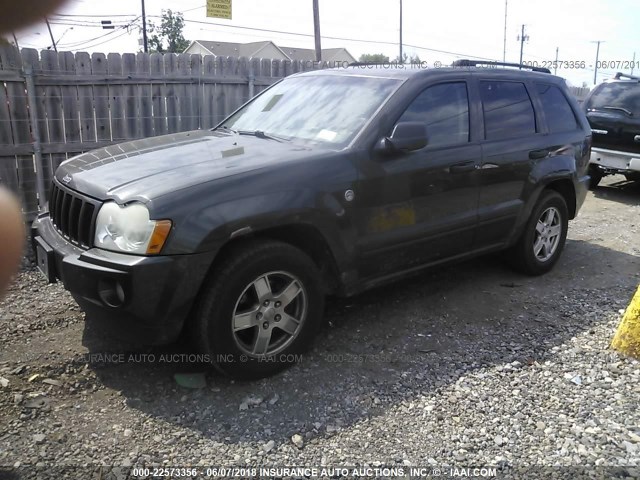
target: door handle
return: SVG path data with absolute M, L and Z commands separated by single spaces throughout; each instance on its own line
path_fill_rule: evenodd
M 477 168 L 475 162 L 471 161 L 467 162 L 466 162 L 453 165 L 449 167 L 449 173 L 462 173 L 471 171 Z
M 549 149 L 542 149 L 538 150 L 531 150 L 529 153 L 529 159 L 533 160 L 540 159 L 544 158 L 548 156 L 550 152 Z

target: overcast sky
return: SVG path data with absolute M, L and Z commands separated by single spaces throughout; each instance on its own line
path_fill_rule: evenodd
M 576 85 L 593 84 L 596 44 L 592 41 L 601 40 L 600 60 L 631 62 L 635 50 L 637 66 L 640 61 L 640 2 L 636 0 L 507 0 L 506 60 L 515 62 L 519 60 L 520 44 L 517 38 L 524 23 L 529 40 L 524 44 L 523 60 L 528 61 L 553 61 L 559 46 L 559 60 L 585 62 L 587 68 L 559 69 L 558 73 Z M 449 63 L 454 59 L 474 56 L 502 60 L 505 19 L 505 0 L 449 0 L 445 1 L 403 0 L 404 20 L 403 37 L 404 51 L 432 65 L 436 62 Z M 188 40 L 211 40 L 241 42 L 269 40 L 284 46 L 314 48 L 312 0 L 233 0 L 233 20 L 206 18 L 206 0 L 146 0 L 147 15 L 151 21 L 158 21 L 163 9 L 170 8 L 183 12 L 186 21 L 185 36 Z M 141 0 L 70 0 L 58 14 L 50 17 L 54 37 L 62 50 L 97 52 L 139 52 Z M 356 58 L 365 53 L 383 53 L 394 59 L 398 54 L 399 22 L 399 0 L 319 0 L 322 40 L 322 47 L 346 47 Z M 45 24 L 16 33 L 20 47 L 47 48 L 52 44 Z M 110 20 L 118 26 L 132 25 L 127 29 L 101 30 L 99 20 Z M 598 81 L 614 74 L 619 68 L 598 71 Z M 258 29 L 292 33 L 272 33 Z

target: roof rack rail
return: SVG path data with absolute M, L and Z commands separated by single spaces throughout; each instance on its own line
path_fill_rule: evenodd
M 376 66 L 381 65 L 379 66 L 398 65 L 406 65 L 404 64 L 396 61 L 378 62 L 365 62 L 358 61 L 354 62 L 350 62 L 347 66 L 351 67 L 354 66 Z
M 640 77 L 627 74 L 621 72 L 617 72 L 614 78 L 616 79 L 627 78 L 632 80 L 636 80 L 640 81 Z
M 480 60 L 461 59 L 453 62 L 452 65 L 454 67 L 474 67 L 480 65 L 502 66 L 513 67 L 521 69 L 525 69 L 538 72 L 545 73 L 551 73 L 549 69 L 541 67 L 537 67 L 523 64 Z

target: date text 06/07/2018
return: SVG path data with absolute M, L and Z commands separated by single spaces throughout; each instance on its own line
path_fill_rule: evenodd
M 528 60 L 522 62 L 522 64 L 531 67 L 538 67 L 552 69 L 594 69 L 594 63 L 587 63 L 585 60 Z M 595 63 L 598 69 L 607 69 L 628 70 L 634 68 L 640 68 L 640 60 L 600 60 Z

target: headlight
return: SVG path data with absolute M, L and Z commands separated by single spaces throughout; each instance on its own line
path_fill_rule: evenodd
M 94 239 L 94 246 L 108 250 L 138 254 L 156 254 L 160 252 L 169 233 L 172 225 L 170 220 L 150 220 L 148 210 L 144 205 L 137 203 L 121 206 L 114 202 L 107 202 L 100 208 L 96 222 L 96 231 Z

